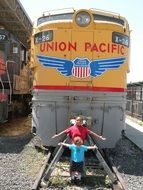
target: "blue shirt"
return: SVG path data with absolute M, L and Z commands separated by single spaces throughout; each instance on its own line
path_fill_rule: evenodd
M 71 149 L 71 160 L 75 162 L 83 162 L 84 160 L 84 152 L 88 150 L 87 146 L 83 145 L 82 145 L 79 147 L 74 144 L 70 144 L 72 145 L 69 145 L 69 149 Z

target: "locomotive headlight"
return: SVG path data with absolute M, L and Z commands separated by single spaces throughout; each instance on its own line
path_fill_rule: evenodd
M 76 24 L 82 27 L 88 26 L 89 25 L 91 21 L 91 17 L 90 14 L 84 11 L 80 12 L 76 15 L 75 19 L 76 23 Z

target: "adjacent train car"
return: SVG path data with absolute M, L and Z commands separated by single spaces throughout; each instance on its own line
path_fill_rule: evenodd
M 131 116 L 143 121 L 143 81 L 139 81 L 139 82 L 128 83 L 127 86 L 127 100 L 126 109 L 126 113 Z
M 129 45 L 130 34 L 129 25 L 126 19 L 118 14 L 101 10 L 93 9 L 60 9 L 62 10 L 57 10 L 45 12 L 42 16 L 38 18 L 34 25 L 31 42 L 31 57 L 30 66 L 33 70 L 32 113 L 32 129 L 41 137 L 43 145 L 48 146 L 56 146 L 59 139 L 50 139 L 53 135 L 67 128 L 70 118 L 79 115 L 83 115 L 87 121 L 88 127 L 97 133 L 102 135 L 108 139 L 106 141 L 98 142 L 102 148 L 113 148 L 120 138 L 122 130 L 124 129 L 125 121 L 126 89 L 126 77 L 129 70 Z
M 14 115 L 14 113 L 17 117 L 20 113 L 21 116 L 29 111 L 30 113 L 29 106 L 29 101 L 31 97 L 31 93 L 30 91 L 32 78 L 31 73 L 27 65 L 28 61 L 27 57 L 28 53 L 27 54 L 28 51 L 26 47 L 12 34 L 2 26 L 0 28 L 0 123 L 4 123 L 8 120 L 10 115 Z

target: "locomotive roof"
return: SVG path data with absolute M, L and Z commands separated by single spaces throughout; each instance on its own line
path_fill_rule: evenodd
M 42 16 L 41 16 L 37 18 L 38 20 L 44 17 L 51 17 L 53 15 L 73 14 L 78 11 L 86 10 L 91 12 L 95 17 L 96 22 L 97 20 L 101 21 L 99 20 L 107 21 L 111 22 L 120 19 L 121 22 L 118 24 L 125 25 L 129 30 L 129 26 L 127 21 L 126 18 L 117 13 L 109 11 L 93 8 L 85 9 L 86 8 L 81 9 L 77 8 L 79 9 L 73 8 L 64 8 L 62 9 L 50 10 L 43 12 Z M 35 24 L 37 25 L 37 21 Z
M 12 33 L 22 42 L 24 46 L 28 47 L 29 46 L 28 42 L 28 38 L 31 36 L 32 28 L 32 23 L 26 12 L 23 7 L 19 0 L 13 0 L 9 1 L 7 0 L 4 0 L 0 1 L 0 25 L 4 26 L 4 28 L 8 30 Z
M 113 12 L 103 10 L 94 8 L 90 8 L 84 9 L 86 8 L 81 9 L 83 8 L 79 9 L 80 8 L 76 9 L 78 8 L 64 8 L 62 9 L 58 9 L 45 11 L 43 12 L 43 16 L 52 15 L 58 14 L 69 13 L 74 13 L 75 11 L 82 10 L 89 10 L 93 12 L 94 13 L 98 13 L 110 16 L 119 17 L 120 15 L 120 14 Z

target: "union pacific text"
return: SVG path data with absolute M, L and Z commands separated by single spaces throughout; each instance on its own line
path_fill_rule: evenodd
M 89 52 L 108 53 L 116 53 L 121 55 L 125 55 L 126 46 L 118 44 L 114 43 L 107 43 L 103 42 L 101 43 L 97 43 L 85 42 L 83 45 L 83 49 L 85 52 Z M 55 51 L 53 52 L 60 51 L 62 52 L 67 51 L 78 51 L 78 43 L 76 42 L 70 43 L 72 42 L 45 42 L 40 44 L 40 51 L 44 53 L 45 52 Z

